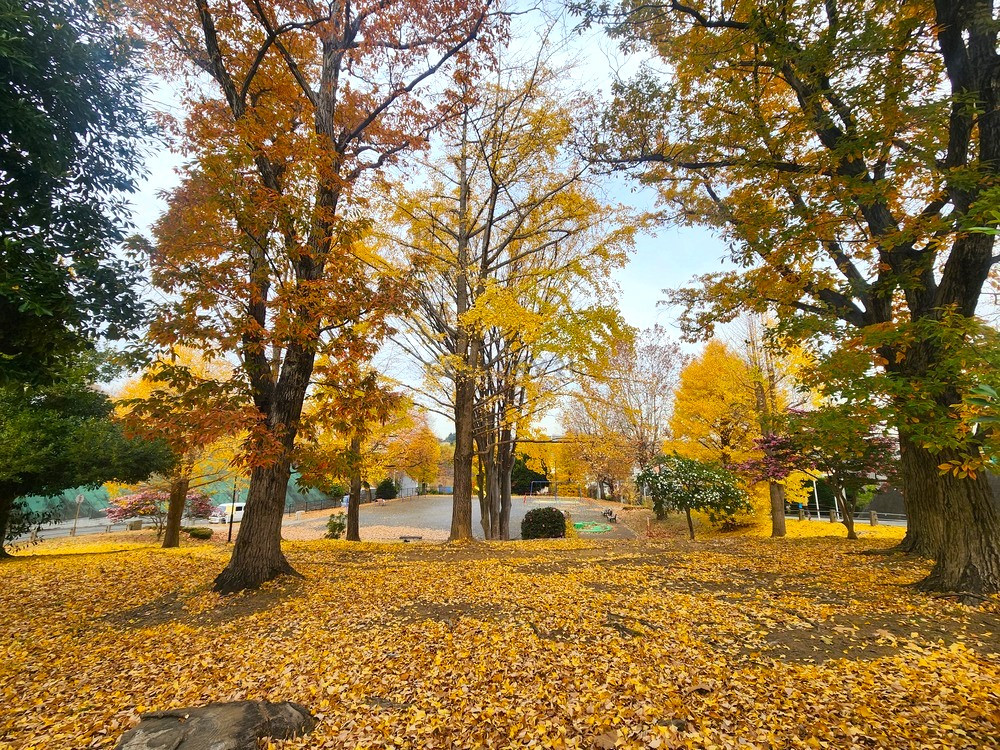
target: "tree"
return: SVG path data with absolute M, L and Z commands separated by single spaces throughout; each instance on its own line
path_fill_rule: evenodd
M 482 465 L 481 517 L 486 538 L 509 539 L 510 483 L 519 434 L 550 403 L 569 363 L 611 336 L 619 326 L 618 315 L 605 306 L 592 304 L 584 294 L 622 262 L 633 228 L 616 207 L 608 205 L 585 179 L 587 168 L 571 150 L 571 102 L 557 92 L 558 72 L 544 67 L 545 46 L 529 65 L 502 68 L 497 82 L 479 81 L 463 93 L 461 122 L 448 136 L 446 159 L 428 166 L 430 185 L 399 196 L 397 214 L 403 235 L 396 240 L 407 253 L 416 305 L 400 344 L 425 366 L 427 399 L 456 422 L 452 540 L 472 539 L 473 464 Z
M 745 461 L 755 450 L 754 442 L 760 435 L 754 392 L 746 386 L 752 379 L 748 365 L 718 339 L 708 342 L 700 355 L 686 364 L 680 373 L 680 382 L 674 398 L 674 409 L 670 421 L 671 436 L 667 445 L 683 457 L 713 462 L 726 467 Z
M 327 491 L 332 489 L 330 483 L 345 477 L 349 480 L 349 498 L 345 538 L 349 541 L 360 541 L 359 515 L 362 483 L 371 486 L 370 479 L 386 476 L 387 443 L 392 439 L 394 430 L 408 419 L 407 410 L 410 403 L 373 369 L 356 362 L 345 366 L 332 367 L 327 361 L 321 361 L 319 370 L 323 377 L 314 392 L 304 424 L 305 443 L 299 452 L 298 467 L 305 483 Z
M 239 434 L 238 426 L 245 407 L 238 400 L 218 397 L 232 390 L 233 368 L 224 360 L 208 358 L 190 349 L 176 347 L 169 355 L 154 362 L 141 377 L 127 382 L 118 393 L 117 407 L 127 428 L 132 432 L 150 439 L 158 438 L 168 444 L 174 456 L 173 466 L 167 477 L 170 501 L 163 529 L 163 548 L 179 547 L 181 522 L 186 502 L 190 502 L 192 490 L 234 474 L 240 443 L 246 436 Z M 215 395 L 211 402 L 200 395 L 207 391 Z M 149 505 L 159 501 L 150 497 L 141 501 Z
M 142 322 L 142 307 L 134 285 L 140 278 L 137 266 L 115 252 L 129 215 L 124 195 L 134 190 L 142 168 L 142 146 L 153 131 L 141 104 L 144 82 L 136 62 L 136 48 L 113 22 L 103 3 L 86 0 L 3 0 L 0 4 L 0 107 L 4 113 L 0 146 L 0 383 L 47 381 L 64 358 L 92 346 L 98 338 L 122 339 Z
M 586 371 L 580 371 L 578 382 L 579 392 L 573 396 L 563 415 L 563 422 L 567 432 L 567 451 L 577 450 L 581 458 L 592 466 L 600 486 L 612 489 L 630 479 L 634 470 L 641 470 L 650 465 L 668 437 L 675 389 L 684 359 L 676 343 L 669 341 L 662 326 L 655 327 L 621 338 Z
M 816 471 L 825 475 L 827 482 L 832 488 L 850 539 L 858 539 L 854 527 L 854 518 L 859 494 L 865 486 L 895 479 L 898 470 L 897 443 L 877 429 L 869 426 L 869 421 L 850 404 L 832 404 L 816 410 L 793 416 L 790 431 L 793 443 Z
M 16 499 L 23 496 L 55 494 L 69 487 L 99 485 L 109 480 L 134 481 L 143 480 L 155 472 L 168 470 L 173 457 L 164 442 L 126 438 L 120 425 L 112 420 L 113 407 L 107 396 L 89 385 L 79 373 L 64 373 L 56 383 L 32 387 L 9 385 L 0 387 L 0 462 L 0 556 L 8 555 L 1 546 L 25 529 L 12 521 L 22 517 L 23 509 Z
M 410 402 L 405 418 L 391 437 L 387 446 L 386 467 L 395 472 L 404 472 L 421 485 L 435 483 L 438 475 L 438 464 L 441 453 L 440 442 L 429 426 L 426 413 Z
M 712 524 L 729 522 L 737 513 L 752 509 L 748 500 L 733 473 L 718 465 L 676 455 L 669 456 L 662 455 L 655 458 L 651 465 L 636 475 L 636 483 L 645 488 L 653 500 L 653 507 L 658 519 L 662 520 L 670 509 L 685 512 L 690 538 L 695 539 L 692 510 L 706 512 Z
M 531 492 L 547 485 L 545 474 L 528 467 L 528 455 L 522 452 L 516 456 L 511 476 L 511 489 L 513 493 L 526 495 Z
M 171 296 L 150 333 L 161 347 L 187 342 L 207 351 L 240 350 L 240 381 L 245 384 L 252 465 L 246 512 L 230 563 L 215 582 L 218 591 L 233 592 L 293 571 L 280 549 L 281 515 L 303 407 L 318 352 L 338 365 L 369 359 L 386 333 L 385 314 L 401 307 L 393 282 L 365 240 L 371 189 L 403 154 L 423 144 L 429 132 L 451 114 L 447 97 L 425 97 L 433 81 L 446 90 L 446 75 L 484 62 L 474 40 L 491 35 L 501 25 L 488 0 L 457 4 L 438 0 L 314 5 L 275 0 L 235 4 L 198 0 L 188 3 L 143 2 L 131 6 L 165 74 L 189 79 L 185 147 L 191 152 L 183 184 L 171 195 L 169 211 L 157 228 L 153 280 Z
M 996 195 L 1000 148 L 1000 112 L 997 108 L 998 28 L 993 7 L 987 2 L 898 4 L 861 0 L 850 3 L 759 3 L 752 5 L 625 3 L 608 11 L 593 4 L 583 10 L 604 19 L 627 44 L 648 45 L 669 73 L 661 78 L 648 71 L 617 89 L 615 101 L 594 136 L 594 154 L 606 164 L 642 171 L 644 181 L 656 183 L 677 220 L 716 226 L 730 241 L 732 258 L 741 270 L 712 275 L 675 297 L 687 306 L 690 331 L 710 332 L 713 324 L 747 310 L 775 313 L 789 340 L 820 339 L 823 345 L 863 354 L 881 377 L 872 385 L 888 397 L 900 438 L 903 486 L 910 523 L 904 548 L 937 558 L 925 588 L 976 593 L 1000 591 L 1000 516 L 985 478 L 927 470 L 979 450 L 974 441 L 957 449 L 949 444 L 959 423 L 950 408 L 964 397 L 958 380 L 943 384 L 938 376 L 963 354 L 943 342 L 964 340 L 991 268 L 997 263 L 993 236 L 967 230 L 987 223 Z M 930 414 L 936 437 L 925 439 Z
M 114 523 L 134 518 L 146 518 L 152 522 L 157 532 L 157 539 L 162 536 L 169 522 L 170 507 L 175 501 L 173 490 L 166 492 L 152 488 L 145 488 L 140 491 L 111 498 L 107 512 L 108 519 Z M 201 492 L 189 491 L 183 499 L 182 508 L 190 518 L 208 518 L 213 508 L 212 498 Z

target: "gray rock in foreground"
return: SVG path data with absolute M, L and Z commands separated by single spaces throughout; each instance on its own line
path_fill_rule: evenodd
M 259 738 L 288 739 L 305 734 L 315 727 L 316 721 L 305 707 L 292 702 L 272 703 L 264 701 L 240 701 L 229 703 L 217 703 L 204 706 L 143 714 L 139 725 L 123 734 L 115 750 L 257 750 Z

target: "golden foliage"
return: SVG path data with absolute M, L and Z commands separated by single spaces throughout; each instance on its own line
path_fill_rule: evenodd
M 1000 695 L 1000 656 L 995 617 L 917 593 L 908 585 L 927 572 L 923 562 L 855 553 L 873 542 L 797 537 L 799 524 L 791 522 L 788 541 L 719 536 L 696 545 L 678 540 L 608 543 L 580 540 L 437 546 L 321 542 L 285 544 L 285 552 L 307 579 L 284 579 L 227 599 L 208 591 L 212 576 L 228 556 L 225 545 L 205 543 L 169 550 L 136 547 L 135 536 L 117 535 L 101 543 L 68 539 L 3 567 L 5 616 L 0 624 L 0 746 L 7 750 L 110 748 L 140 712 L 243 698 L 300 701 L 320 716 L 318 729 L 304 739 L 270 743 L 271 749 L 461 747 L 702 748 L 995 747 Z M 819 532 L 835 524 L 800 524 Z

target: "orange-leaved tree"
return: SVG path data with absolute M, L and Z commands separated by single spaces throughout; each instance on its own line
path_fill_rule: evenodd
M 426 141 L 427 132 L 450 114 L 446 83 L 451 70 L 465 75 L 482 57 L 476 40 L 503 32 L 502 16 L 494 12 L 491 0 L 378 0 L 374 2 L 316 4 L 291 0 L 249 0 L 241 4 L 209 0 L 145 0 L 131 4 L 135 19 L 164 75 L 183 78 L 184 119 L 178 137 L 187 158 L 181 185 L 169 195 L 169 213 L 159 222 L 152 259 L 155 283 L 169 294 L 149 335 L 161 347 L 185 342 L 208 351 L 238 351 L 240 380 L 252 409 L 247 415 L 251 475 L 246 514 L 230 562 L 214 583 L 219 592 L 236 592 L 293 570 L 280 549 L 281 514 L 301 416 L 318 352 L 338 362 L 367 360 L 384 334 L 385 310 L 398 306 L 390 279 L 381 273 L 362 240 L 369 225 L 368 198 L 394 162 Z
M 909 526 L 902 549 L 937 559 L 925 588 L 978 596 L 1000 592 L 1000 516 L 986 472 L 964 470 L 989 461 L 983 445 L 989 430 L 966 430 L 960 406 L 976 385 L 966 364 L 983 358 L 978 348 L 985 335 L 976 315 L 988 278 L 999 261 L 993 233 L 976 229 L 993 222 L 1000 176 L 1000 24 L 991 2 L 890 2 L 875 0 L 788 3 L 783 0 L 597 3 L 583 0 L 579 9 L 608 24 L 628 45 L 645 46 L 658 60 L 630 82 L 616 86 L 616 101 L 594 132 L 594 155 L 614 167 L 640 170 L 643 182 L 656 184 L 672 220 L 715 227 L 726 237 L 735 269 L 702 277 L 700 283 L 675 295 L 686 307 L 685 322 L 693 335 L 711 335 L 712 325 L 750 311 L 775 314 L 789 340 L 846 358 L 834 364 L 832 397 L 843 401 L 878 393 L 900 439 L 902 486 Z
M 234 464 L 243 437 L 238 429 L 245 406 L 233 386 L 233 367 L 226 360 L 206 357 L 191 349 L 177 347 L 167 355 L 153 362 L 141 376 L 126 382 L 118 392 L 116 408 L 128 430 L 146 437 L 165 441 L 173 452 L 174 462 L 168 477 L 169 497 L 162 547 L 179 547 L 181 521 L 189 491 L 232 475 L 236 470 Z

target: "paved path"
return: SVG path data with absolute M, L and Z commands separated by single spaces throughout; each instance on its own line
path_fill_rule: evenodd
M 450 529 L 453 498 L 449 495 L 427 495 L 390 501 L 383 505 L 375 504 L 365 504 L 361 506 L 359 519 L 363 539 L 365 527 L 427 529 L 441 532 L 445 537 Z M 605 506 L 589 499 L 529 497 L 526 502 L 522 496 L 516 496 L 513 500 L 511 511 L 510 528 L 512 538 L 520 538 L 521 521 L 529 509 L 541 507 L 556 507 L 569 513 L 574 522 L 597 522 L 608 525 L 601 512 Z M 623 524 L 612 524 L 610 531 L 595 534 L 581 533 L 581 537 L 608 538 L 635 538 L 635 534 Z M 483 538 L 478 499 L 473 497 L 473 532 L 476 538 Z M 292 527 L 298 525 L 325 525 L 325 519 L 290 519 L 285 522 L 284 527 Z
M 439 532 L 445 539 L 450 529 L 453 498 L 449 495 L 428 495 L 394 500 L 382 505 L 371 503 L 360 507 L 360 521 L 363 537 L 365 527 L 428 529 Z M 520 538 L 521 521 L 528 510 L 540 507 L 556 507 L 569 513 L 574 522 L 590 522 L 607 524 L 601 513 L 605 505 L 589 499 L 536 497 L 515 496 L 512 503 L 510 524 L 511 538 Z M 331 510 L 310 513 L 308 518 L 297 519 L 293 516 L 285 516 L 283 527 L 305 526 L 323 530 Z M 77 535 L 90 535 L 106 532 L 109 527 L 106 519 L 79 519 L 77 526 Z M 585 531 L 580 533 L 580 537 L 607 538 L 634 538 L 635 534 L 622 523 L 610 525 L 612 530 L 601 533 L 590 534 Z M 73 526 L 72 520 L 42 527 L 39 537 L 46 538 L 68 536 Z M 483 538 L 478 499 L 473 497 L 473 533 L 478 538 Z M 212 527 L 224 536 L 227 532 L 226 525 Z M 115 524 L 110 528 L 114 531 L 123 531 L 126 524 Z M 195 525 L 206 525 L 205 521 L 194 521 Z M 238 528 L 238 523 L 234 528 L 234 535 Z

